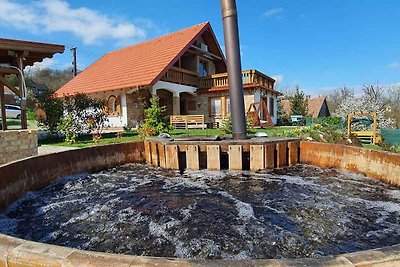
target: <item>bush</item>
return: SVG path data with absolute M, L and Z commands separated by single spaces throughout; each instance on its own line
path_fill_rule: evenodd
M 72 123 L 74 125 L 70 125 L 72 131 L 74 131 L 77 136 L 87 133 L 93 132 L 93 133 L 101 135 L 102 132 L 105 125 L 108 120 L 108 116 L 105 110 L 105 101 L 102 99 L 92 99 L 87 96 L 83 94 L 77 94 L 77 95 L 66 97 L 64 103 L 64 107 L 66 115 L 71 117 Z M 60 131 L 66 125 L 61 125 Z M 65 123 L 65 118 L 62 122 Z
M 225 118 L 222 122 L 220 129 L 226 134 L 232 134 L 233 130 L 232 125 L 232 117 L 230 116 L 226 118 Z M 251 125 L 252 121 L 250 117 L 246 117 L 246 131 L 248 134 L 251 128 Z
M 63 116 L 63 100 L 56 98 L 51 92 L 47 92 L 37 98 L 37 107 L 44 112 L 42 116 L 37 116 L 36 118 L 38 125 L 46 130 L 52 134 L 57 132 L 57 128 Z
M 146 137 L 159 135 L 161 133 L 168 133 L 170 130 L 170 128 L 167 117 L 165 116 L 166 108 L 165 106 L 161 107 L 159 105 L 159 96 L 153 96 L 150 100 L 150 107 L 144 111 L 145 115 L 145 119 L 143 124 L 139 128 L 138 132 L 141 139 L 145 139 Z
M 75 123 L 72 115 L 70 113 L 62 118 L 60 123 L 58 127 L 59 131 L 65 136 L 65 141 L 71 144 L 75 143 L 78 136 L 78 130 Z

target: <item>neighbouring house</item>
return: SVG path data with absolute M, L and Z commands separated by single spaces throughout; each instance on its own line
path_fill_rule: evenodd
M 5 104 L 12 105 L 20 105 L 20 97 L 13 93 L 8 87 L 4 86 L 4 92 Z
M 86 94 L 93 98 L 99 98 L 107 100 L 107 108 L 109 115 L 109 123 L 111 127 L 134 126 L 144 119 L 144 111 L 152 94 L 160 97 L 160 105 L 166 107 L 166 115 L 197 115 L 201 114 L 205 116 L 205 122 L 210 124 L 219 122 L 230 114 L 229 88 L 227 76 L 227 69 L 224 55 L 209 23 L 203 23 L 198 25 L 141 43 L 107 53 L 58 90 L 55 94 L 59 97 L 81 93 Z M 264 100 L 275 124 L 277 120 L 277 96 L 281 94 L 274 89 L 275 80 L 256 70 L 243 70 L 244 97 L 246 109 L 253 103 Z
M 325 97 L 319 97 L 313 98 L 307 97 L 308 101 L 308 115 L 313 118 L 323 117 L 327 117 L 330 116 L 330 112 L 328 107 L 327 102 Z M 295 114 L 291 114 L 291 107 L 290 100 L 286 99 L 285 99 L 281 101 L 284 112 L 289 115 L 297 115 Z

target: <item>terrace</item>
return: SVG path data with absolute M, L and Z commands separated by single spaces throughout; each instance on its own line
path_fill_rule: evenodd
M 176 67 L 171 67 L 165 75 L 161 79 L 161 80 L 174 83 L 196 87 L 201 91 L 205 90 L 210 91 L 227 90 L 229 86 L 228 77 L 228 73 L 221 73 L 208 76 L 204 77 L 199 77 L 198 73 L 184 69 Z M 273 87 L 275 80 L 260 72 L 260 71 L 254 70 L 246 70 L 242 71 L 242 76 L 243 84 L 245 88 L 254 87 L 260 87 L 269 90 L 273 90 Z

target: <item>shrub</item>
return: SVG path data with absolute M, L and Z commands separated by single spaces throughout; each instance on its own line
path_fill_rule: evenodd
M 70 113 L 62 118 L 60 123 L 58 127 L 59 131 L 65 136 L 65 141 L 71 144 L 75 143 L 78 135 L 78 131 L 72 115 Z
M 39 126 L 44 128 L 52 134 L 57 132 L 57 128 L 63 116 L 63 100 L 56 98 L 51 92 L 47 92 L 37 98 L 37 107 L 43 111 L 41 116 L 35 116 Z
M 90 132 L 101 135 L 105 125 L 108 120 L 108 116 L 105 111 L 105 101 L 101 99 L 92 99 L 87 96 L 83 94 L 76 94 L 78 95 L 70 96 L 65 98 L 64 105 L 65 113 L 69 116 L 71 116 L 73 125 L 71 125 L 72 129 L 78 136 Z
M 226 134 L 232 134 L 233 130 L 232 125 L 232 118 L 233 117 L 229 116 L 222 121 L 220 129 Z M 248 134 L 251 128 L 252 119 L 250 117 L 246 117 L 246 131 Z
M 161 107 L 159 105 L 159 96 L 153 96 L 150 100 L 150 107 L 144 111 L 145 115 L 145 119 L 143 124 L 139 128 L 139 136 L 142 140 L 150 136 L 156 136 L 164 132 L 168 133 L 170 131 L 170 127 L 166 115 L 165 117 L 166 108 L 165 106 Z

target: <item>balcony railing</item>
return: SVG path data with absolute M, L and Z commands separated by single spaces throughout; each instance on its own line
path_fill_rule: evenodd
M 273 80 L 267 76 L 256 70 L 246 70 L 242 72 L 243 85 L 247 85 L 262 86 L 268 89 L 273 89 Z M 217 74 L 205 77 L 199 78 L 198 89 L 202 89 L 221 88 L 229 86 L 227 73 L 220 73 L 222 74 Z
M 161 79 L 163 81 L 191 86 L 196 87 L 198 87 L 199 79 L 199 77 L 197 73 L 184 69 L 175 67 L 171 67 L 168 71 Z
M 165 75 L 160 79 L 163 81 L 196 87 L 199 89 L 212 89 L 225 88 L 229 87 L 228 78 L 227 73 L 223 73 L 217 74 L 205 77 L 199 77 L 197 73 L 184 69 L 175 67 L 171 67 Z M 256 70 L 246 70 L 242 72 L 243 86 L 261 86 L 265 88 L 273 90 L 273 80 L 267 76 L 260 72 Z

